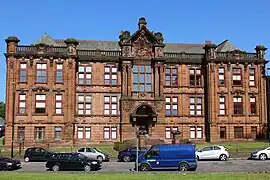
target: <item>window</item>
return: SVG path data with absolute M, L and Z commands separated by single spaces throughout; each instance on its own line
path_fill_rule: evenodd
M 243 106 L 242 97 L 237 97 L 239 96 L 233 98 L 234 108 L 234 114 L 237 115 L 243 115 Z
M 91 95 L 79 95 L 78 98 L 78 112 L 77 110 L 78 115 L 91 115 Z
M 46 64 L 44 64 L 38 63 L 36 66 L 36 83 L 46 83 L 47 81 L 47 75 Z
M 113 66 L 105 66 L 104 69 L 104 79 L 105 85 L 117 85 L 117 67 Z
M 176 97 L 166 97 L 166 116 L 177 116 L 178 114 L 178 98 Z
M 25 127 L 18 127 L 18 133 L 17 131 L 18 139 L 19 140 L 24 140 L 25 138 Z
M 19 114 L 25 114 L 26 112 L 26 95 L 24 94 L 20 94 L 19 97 Z
M 218 71 L 219 75 L 219 85 L 221 86 L 225 85 L 225 68 L 223 67 L 219 67 Z
M 62 83 L 63 81 L 63 64 L 57 64 L 56 67 L 56 83 Z
M 84 128 L 82 127 L 78 127 L 77 130 L 77 139 L 83 139 L 84 137 L 83 132 L 84 134 Z
M 191 68 L 189 71 L 190 82 L 190 86 L 202 86 L 202 80 L 201 69 L 197 68 Z
M 191 116 L 196 115 L 201 116 L 202 114 L 202 98 L 200 97 L 190 97 L 190 115 L 193 115 Z
M 56 114 L 62 114 L 62 95 L 56 95 L 55 98 L 55 110 Z
M 20 83 L 26 83 L 27 81 L 27 64 L 25 63 L 21 63 L 20 66 L 20 79 L 19 77 Z
M 178 84 L 178 69 L 175 67 L 168 67 L 166 68 L 165 79 L 165 85 L 170 87 L 177 86 Z
M 234 127 L 234 138 L 243 138 L 243 127 Z
M 225 97 L 226 96 L 220 96 L 219 99 L 219 115 L 225 115 L 226 113 Z
M 117 115 L 117 97 L 115 96 L 104 96 L 104 115 Z
M 35 127 L 35 132 L 34 130 L 35 135 L 35 139 L 38 140 L 44 140 L 45 138 L 45 127 Z
M 89 65 L 80 65 L 79 67 L 78 80 L 78 84 L 81 85 L 89 85 L 91 84 L 92 76 L 92 67 Z
M 46 113 L 46 95 L 36 95 L 35 98 L 36 96 L 35 109 L 35 113 Z
M 249 86 L 255 86 L 255 68 L 250 68 L 249 71 Z
M 147 92 L 151 92 L 151 75 L 152 71 L 151 66 L 147 65 L 134 65 L 133 68 L 133 91 Z
M 113 139 L 111 140 L 116 139 L 117 139 L 117 128 L 115 127 L 104 127 L 104 139 Z
M 256 97 L 250 97 L 250 110 L 251 114 L 256 114 L 257 113 L 256 108 Z
M 178 128 L 176 127 L 166 127 L 165 130 L 165 137 L 166 139 L 170 139 L 173 138 L 172 131 L 178 131 Z
M 233 68 L 232 70 L 233 84 L 234 85 L 238 86 L 242 85 L 242 77 L 241 73 L 242 75 L 242 70 L 239 68 Z
M 226 139 L 226 127 L 220 127 L 220 139 Z
M 84 127 L 80 126 L 82 127 L 77 127 L 77 139 L 84 139 L 88 140 L 86 139 L 91 139 L 91 127 L 87 126 Z
M 62 136 L 62 127 L 55 127 L 55 140 L 61 140 Z
M 91 139 L 91 127 L 85 127 L 85 139 Z
M 252 127 L 251 128 L 251 135 L 252 139 L 255 139 L 253 140 L 257 139 L 257 128 L 258 127 L 254 126 Z
M 203 138 L 202 127 L 200 126 L 197 127 L 193 126 L 195 127 L 190 127 L 190 138 L 193 139 L 199 139 Z

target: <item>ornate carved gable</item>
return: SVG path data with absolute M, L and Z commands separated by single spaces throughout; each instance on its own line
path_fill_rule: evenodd
M 141 30 L 138 34 L 136 34 L 137 37 L 131 40 L 132 48 L 132 56 L 138 58 L 150 58 L 154 57 L 154 50 L 153 41 L 149 36 L 149 35 L 145 30 Z
M 148 59 L 156 57 L 163 57 L 163 49 L 165 45 L 163 41 L 162 33 L 158 32 L 157 33 L 151 32 L 147 29 L 146 24 L 145 18 L 140 18 L 139 23 L 138 22 L 139 29 L 131 36 L 130 37 L 130 32 L 126 31 L 122 31 L 120 36 L 119 37 L 120 39 L 119 44 L 121 47 L 122 51 L 122 55 L 125 57 L 131 57 L 141 59 Z

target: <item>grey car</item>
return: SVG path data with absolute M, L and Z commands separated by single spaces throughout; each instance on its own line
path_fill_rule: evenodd
M 109 157 L 108 154 L 107 154 L 103 152 L 97 148 L 87 147 L 83 147 L 79 148 L 76 152 L 82 154 L 90 159 L 95 160 L 99 160 L 101 162 L 105 161 L 109 161 Z

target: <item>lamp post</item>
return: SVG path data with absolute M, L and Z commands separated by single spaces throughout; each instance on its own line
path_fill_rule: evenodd
M 14 128 L 15 112 L 15 83 L 13 80 L 12 85 L 12 106 L 13 104 L 12 113 L 12 125 L 11 123 L 12 127 L 12 136 L 11 140 L 12 138 L 11 145 L 11 158 L 15 157 L 14 156 L 14 151 L 13 153 L 14 145 Z
M 139 149 L 139 132 L 140 134 L 139 129 L 137 126 L 136 135 L 136 170 L 138 173 L 138 163 Z

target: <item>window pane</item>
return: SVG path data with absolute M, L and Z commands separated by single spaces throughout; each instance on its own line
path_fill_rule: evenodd
M 139 78 L 138 74 L 134 74 L 133 77 L 133 79 L 134 83 L 138 83 L 139 82 Z
M 112 111 L 112 115 L 117 115 L 117 110 L 113 109 Z
M 151 74 L 146 74 L 146 83 L 151 83 Z
M 133 83 L 133 91 L 138 91 L 138 85 L 134 85 Z
M 20 99 L 21 101 L 25 100 L 25 95 L 20 95 Z
M 139 69 L 140 73 L 146 72 L 145 71 L 145 66 L 141 65 L 140 67 L 139 65 Z
M 112 67 L 112 73 L 116 73 L 117 71 L 117 67 Z
M 36 95 L 36 100 L 46 100 L 46 95 Z
M 166 103 L 170 103 L 171 98 L 166 97 Z
M 133 72 L 138 72 L 138 67 L 139 66 L 135 65 L 133 67 Z
M 110 102 L 110 97 L 109 96 L 105 96 L 104 98 L 104 102 Z
M 108 73 L 110 72 L 110 67 L 105 67 L 105 72 Z
M 117 74 L 112 74 L 112 79 L 115 79 L 113 80 L 117 79 Z
M 62 113 L 62 109 L 56 109 L 56 114 L 61 114 Z
M 195 98 L 190 98 L 190 103 L 195 103 Z
M 63 65 L 61 64 L 57 64 L 57 70 L 62 70 Z
M 145 87 L 145 91 L 148 92 L 152 91 L 151 90 L 151 85 L 146 85 Z
M 21 69 L 26 69 L 27 68 L 27 64 L 25 63 L 21 63 L 20 66 Z
M 86 72 L 91 72 L 92 68 L 93 67 L 87 66 L 86 68 Z
M 179 98 L 171 98 L 173 99 L 173 103 L 177 103 L 177 99 Z
M 111 97 L 112 101 L 113 102 L 117 102 L 117 97 Z
M 109 74 L 105 74 L 105 79 L 110 79 L 110 75 Z
M 172 107 L 170 105 L 166 105 L 166 109 L 170 109 Z
M 145 82 L 144 78 L 145 78 L 144 74 L 140 74 L 139 77 L 139 81 L 140 83 L 144 83 Z
M 62 95 L 56 95 L 56 100 L 62 100 Z
M 85 96 L 85 101 L 87 102 L 91 102 L 91 96 Z

